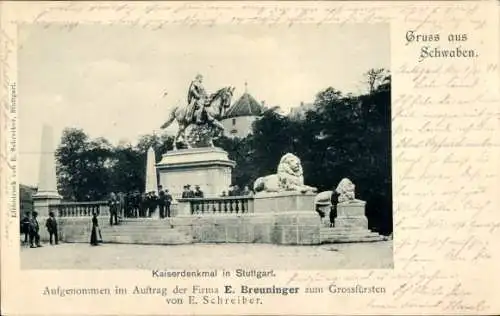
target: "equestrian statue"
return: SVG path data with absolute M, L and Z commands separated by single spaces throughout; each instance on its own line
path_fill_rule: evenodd
M 160 127 L 163 129 L 167 128 L 175 120 L 178 124 L 178 130 L 173 144 L 174 150 L 177 150 L 177 144 L 181 136 L 187 148 L 191 148 L 197 143 L 197 147 L 208 146 L 213 147 L 213 139 L 215 135 L 219 135 L 225 130 L 220 121 L 231 104 L 231 100 L 235 88 L 230 86 L 222 88 L 211 94 L 207 94 L 203 86 L 203 76 L 198 74 L 195 79 L 191 83 L 188 90 L 187 106 L 177 106 L 172 109 L 169 115 L 169 119 Z M 189 136 L 186 136 L 186 131 L 189 127 Z M 200 143 L 205 145 L 199 145 Z

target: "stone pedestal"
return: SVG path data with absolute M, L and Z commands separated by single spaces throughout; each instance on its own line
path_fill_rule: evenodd
M 363 229 L 368 229 L 368 220 L 365 214 L 365 210 L 366 202 L 359 200 L 354 200 L 354 201 L 343 203 L 339 203 L 337 206 L 337 216 L 335 219 L 335 227 L 345 227 Z
M 365 214 L 365 210 L 366 202 L 359 200 L 354 200 L 347 202 L 337 204 L 337 216 L 335 219 L 333 228 L 323 227 L 321 229 L 321 242 L 325 243 L 346 242 L 361 242 L 378 241 L 383 240 L 383 236 L 379 235 L 378 233 L 372 232 L 368 229 L 368 220 Z
M 278 244 L 320 244 L 320 235 L 321 221 L 318 215 L 314 210 L 314 203 L 315 193 L 304 193 L 293 191 L 286 191 L 284 192 L 273 192 L 267 193 L 263 192 L 259 193 L 254 196 L 253 206 L 254 214 L 270 218 L 272 218 L 274 223 L 271 228 L 271 242 Z
M 263 192 L 259 193 L 254 196 L 254 213 L 262 213 L 285 212 L 307 212 L 313 214 L 314 212 L 314 200 L 315 194 L 311 193 L 302 193 L 294 191 L 286 191 L 284 192 L 275 192 L 267 193 Z
M 179 198 L 182 193 L 184 185 L 190 184 L 192 189 L 198 184 L 206 197 L 213 197 L 220 196 L 223 191 L 227 191 L 231 184 L 231 174 L 236 162 L 228 160 L 228 155 L 226 151 L 216 147 L 199 148 L 185 149 L 168 152 L 162 156 L 162 160 L 156 164 L 160 179 L 160 184 L 164 189 L 168 189 L 174 198 Z
M 62 197 L 57 194 L 45 194 L 41 193 L 43 194 L 35 194 L 33 197 L 33 206 L 35 211 L 39 213 L 39 217 L 44 218 L 49 216 L 49 205 L 54 205 L 59 204 L 62 198 Z

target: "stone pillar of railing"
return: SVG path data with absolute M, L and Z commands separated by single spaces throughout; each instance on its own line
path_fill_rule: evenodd
M 187 216 L 191 215 L 191 203 L 187 200 L 182 199 L 178 199 L 176 205 L 176 210 L 175 214 L 172 215 L 176 216 Z
M 53 142 L 53 134 L 52 127 L 44 124 L 42 132 L 41 149 L 41 154 L 39 170 L 38 188 L 37 193 L 33 196 L 34 210 L 38 212 L 41 217 L 47 217 L 49 214 L 49 205 L 59 204 L 62 198 L 57 191 L 57 186 L 55 160 Z

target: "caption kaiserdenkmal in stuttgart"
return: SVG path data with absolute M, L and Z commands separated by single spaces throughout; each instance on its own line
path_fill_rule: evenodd
M 266 295 L 294 296 L 307 290 L 294 285 L 276 283 L 281 270 L 393 269 L 392 203 L 390 24 L 354 24 L 342 25 L 300 25 L 267 27 L 258 25 L 168 26 L 158 30 L 136 29 L 131 33 L 121 26 L 78 25 L 71 30 L 23 24 L 18 27 L 23 43 L 18 58 L 19 109 L 19 124 L 20 240 L 21 269 L 140 270 L 151 283 L 137 284 L 137 290 L 117 284 L 112 295 L 165 295 L 165 302 L 188 304 L 192 295 L 197 303 L 218 304 L 218 295 L 231 301 L 236 294 L 253 300 Z M 218 279 L 224 280 L 225 287 L 205 285 Z M 189 279 L 197 288 L 180 286 Z M 214 287 L 219 293 L 203 293 Z

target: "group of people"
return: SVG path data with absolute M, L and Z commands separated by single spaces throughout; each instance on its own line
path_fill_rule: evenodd
M 222 197 L 241 196 L 250 196 L 255 193 L 247 186 L 245 186 L 242 191 L 237 184 L 230 186 L 228 191 L 223 191 L 220 196 Z M 204 198 L 204 193 L 201 189 L 199 185 L 196 185 L 194 190 L 192 190 L 191 185 L 188 184 L 183 186 L 182 198 Z
M 38 220 L 38 213 L 35 211 L 31 212 L 27 212 L 21 221 L 21 234 L 24 234 L 24 239 L 23 243 L 31 248 L 35 248 L 42 247 L 40 243 L 40 226 Z M 51 245 L 58 244 L 58 232 L 57 221 L 53 212 L 50 212 L 45 224 L 45 226 L 49 234 L 49 240 Z
M 168 189 L 164 189 L 160 184 L 157 195 L 156 192 L 146 192 L 141 194 L 137 191 L 132 193 L 117 193 L 111 192 L 108 201 L 110 217 L 109 221 L 110 225 L 118 225 L 118 217 L 150 217 L 159 209 L 159 218 L 166 218 L 171 217 L 171 206 L 173 198 Z M 28 245 L 32 248 L 43 247 L 40 243 L 40 226 L 37 218 L 39 213 L 34 211 L 26 213 L 24 217 L 21 221 L 21 233 L 24 234 L 24 244 Z M 54 212 L 50 212 L 48 218 L 44 224 L 49 234 L 49 238 L 50 244 L 58 244 L 58 227 Z M 99 215 L 93 212 L 90 245 L 97 246 L 102 239 L 97 216 Z M 242 191 L 237 185 L 232 185 L 227 192 L 223 191 L 221 197 L 232 196 L 246 196 L 253 195 L 253 191 L 246 185 Z M 204 198 L 204 194 L 199 185 L 195 185 L 194 191 L 188 183 L 183 187 L 182 198 Z
M 202 198 L 204 197 L 204 193 L 201 189 L 199 185 L 196 185 L 194 190 L 191 189 L 191 185 L 188 184 L 183 186 L 183 191 L 181 196 L 183 199 L 188 198 Z
M 170 209 L 173 199 L 167 188 L 165 191 L 161 185 L 158 188 L 158 195 L 155 191 L 149 192 L 139 193 L 139 191 L 131 192 L 125 194 L 120 191 L 117 195 L 113 192 L 110 193 L 110 197 L 108 202 L 110 209 L 110 225 L 116 225 L 118 222 L 118 216 L 127 217 L 151 217 L 156 211 L 158 208 L 159 212 L 160 218 L 171 217 L 171 211 Z
M 222 192 L 221 197 L 241 196 L 250 196 L 254 194 L 255 193 L 251 190 L 250 190 L 248 186 L 246 186 L 241 190 L 238 185 L 232 185 L 227 192 L 225 191 Z

